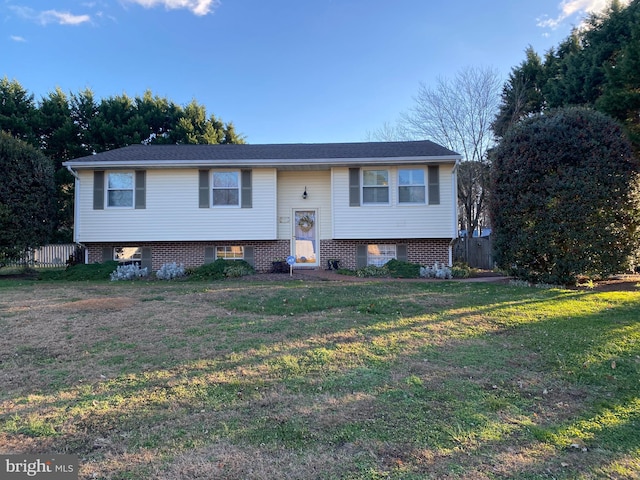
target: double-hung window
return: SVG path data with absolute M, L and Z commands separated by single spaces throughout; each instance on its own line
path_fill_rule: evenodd
M 416 169 L 398 169 L 398 200 L 400 204 L 424 204 L 426 200 L 425 170 L 421 168 Z
M 389 170 L 369 170 L 365 169 L 363 172 L 363 182 L 362 186 L 363 204 L 389 204 Z
M 212 180 L 213 198 L 212 202 L 213 206 L 240 206 L 240 171 L 214 171 Z
M 97 170 L 93 172 L 93 210 L 102 210 L 106 208 L 125 208 L 146 209 L 146 171 L 142 170 L 128 171 L 111 171 Z
M 134 176 L 133 172 L 109 172 L 107 180 L 107 207 L 134 207 Z

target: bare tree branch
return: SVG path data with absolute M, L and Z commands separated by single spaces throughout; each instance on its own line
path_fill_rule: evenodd
M 485 213 L 485 203 L 488 185 L 487 153 L 494 144 L 492 124 L 498 110 L 502 83 L 496 70 L 489 68 L 475 68 L 469 67 L 460 71 L 452 79 L 438 78 L 433 88 L 421 83 L 415 100 L 415 104 L 409 111 L 402 114 L 397 128 L 406 132 L 405 137 L 416 139 L 429 139 L 460 153 L 466 161 L 483 164 L 482 166 L 462 165 L 458 178 L 459 203 L 461 207 L 462 228 L 472 235 Z

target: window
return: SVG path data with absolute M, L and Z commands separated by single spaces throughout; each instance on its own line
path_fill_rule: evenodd
M 217 171 L 213 173 L 213 206 L 240 206 L 240 190 L 239 171 Z
M 240 260 L 244 259 L 244 248 L 241 246 L 216 246 L 216 258 L 220 259 L 233 260 Z
M 369 265 L 382 266 L 392 259 L 396 258 L 396 245 L 378 244 L 372 244 L 367 246 L 367 264 Z
M 399 203 L 424 204 L 426 199 L 425 190 L 425 173 L 424 169 L 400 169 L 398 172 L 398 179 L 399 189 L 398 193 Z
M 108 172 L 107 189 L 107 207 L 134 207 L 134 176 L 133 172 Z
M 388 170 L 363 170 L 363 203 L 376 204 L 385 204 L 389 203 L 389 174 Z
M 134 247 L 115 247 L 113 250 L 113 259 L 123 264 L 137 263 L 141 263 L 142 257 L 142 248 L 133 246 Z

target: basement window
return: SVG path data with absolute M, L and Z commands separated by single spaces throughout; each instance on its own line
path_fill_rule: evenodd
M 216 259 L 237 260 L 244 260 L 244 248 L 241 246 L 216 246 Z
M 114 254 L 113 259 L 121 264 L 140 264 L 142 259 L 142 248 L 133 246 L 134 247 L 128 246 L 130 247 L 115 247 L 113 250 Z
M 397 251 L 395 244 L 371 244 L 367 246 L 367 264 L 377 266 L 379 267 L 385 265 L 389 261 L 396 258 Z

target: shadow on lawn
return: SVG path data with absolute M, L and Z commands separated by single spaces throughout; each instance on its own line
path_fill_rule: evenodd
M 45 449 L 84 456 L 83 477 L 122 478 L 134 472 L 160 477 L 175 473 L 181 459 L 200 452 L 204 457 L 184 479 L 215 473 L 217 478 L 255 478 L 298 458 L 301 464 L 289 473 L 295 478 L 322 478 L 308 459 L 316 456 L 329 463 L 322 474 L 369 479 L 381 474 L 397 478 L 476 476 L 543 477 L 552 472 L 558 479 L 590 474 L 615 462 L 630 463 L 640 447 L 637 373 L 640 347 L 637 341 L 622 346 L 612 339 L 636 327 L 634 298 L 604 301 L 576 314 L 567 309 L 597 294 L 565 291 L 534 292 L 502 286 L 340 286 L 344 299 L 325 312 L 311 298 L 323 289 L 253 288 L 249 295 L 210 292 L 199 300 L 223 306 L 234 313 L 215 322 L 212 318 L 183 319 L 183 330 L 170 333 L 200 346 L 200 353 L 146 372 L 135 367 L 135 352 L 124 350 L 125 371 L 113 378 L 34 395 L 27 388 L 23 397 L 4 400 L 2 420 L 6 437 L 30 437 L 23 453 Z M 252 450 L 263 465 L 225 458 L 224 466 L 215 460 L 216 447 L 224 444 Z M 282 305 L 281 315 L 255 315 L 272 305 Z M 166 455 L 168 473 L 148 459 Z M 203 348 L 214 345 L 216 335 L 226 339 L 206 355 Z M 577 437 L 585 444 L 586 452 L 570 446 Z M 52 427 L 39 434 L 37 419 Z M 550 308 L 558 302 L 564 302 L 565 308 Z

